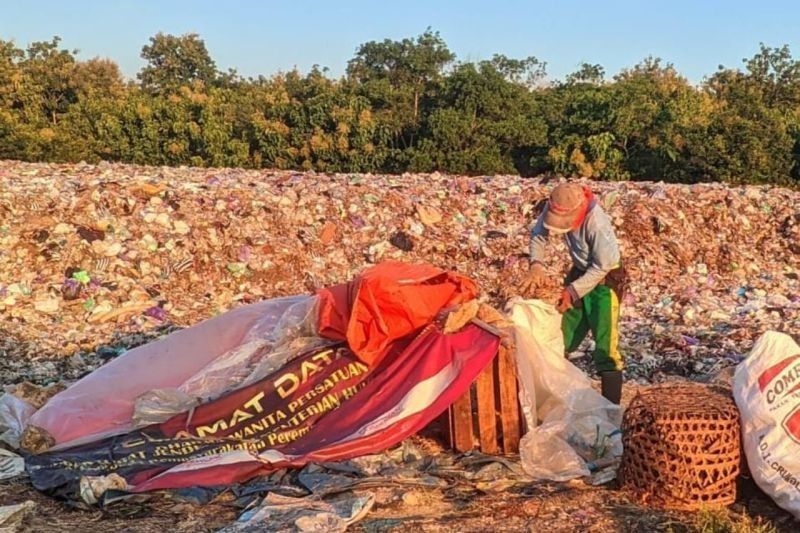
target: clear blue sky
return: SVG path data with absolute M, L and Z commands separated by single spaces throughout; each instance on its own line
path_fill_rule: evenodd
M 12 39 L 19 45 L 60 35 L 66 47 L 79 49 L 81 58 L 99 56 L 114 59 L 127 76 L 133 77 L 142 64 L 138 54 L 149 37 L 160 31 L 176 34 L 199 32 L 220 69 L 235 68 L 246 77 L 296 68 L 306 72 L 314 63 L 329 67 L 334 75 L 340 75 L 359 44 L 371 40 L 396 39 L 419 34 L 429 26 L 439 31 L 460 60 L 481 60 L 499 52 L 515 58 L 533 55 L 547 62 L 550 78 L 559 78 L 572 71 L 583 61 L 602 64 L 611 75 L 651 54 L 672 63 L 694 83 L 721 65 L 740 67 L 742 58 L 753 55 L 762 41 L 771 46 L 790 44 L 796 56 L 800 56 L 800 1 L 695 0 L 649 1 L 591 0 L 529 1 L 425 0 L 384 1 L 340 0 L 336 1 L 180 0 L 20 0 L 4 2 L 0 9 L 0 39 Z

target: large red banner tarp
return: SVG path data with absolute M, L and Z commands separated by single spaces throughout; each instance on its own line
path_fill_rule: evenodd
M 441 311 L 473 299 L 479 291 L 472 280 L 431 266 L 385 263 L 367 270 L 352 282 L 320 291 L 317 296 L 278 299 L 242 308 L 134 350 L 91 374 L 55 397 L 31 420 L 38 430 L 51 436 L 57 446 L 49 452 L 30 456 L 25 461 L 34 486 L 43 490 L 71 487 L 84 476 L 122 475 L 133 491 L 234 483 L 277 468 L 353 457 L 386 449 L 424 427 L 459 397 L 498 351 L 499 338 L 474 324 L 446 336 L 434 323 Z M 134 419 L 137 400 L 161 386 L 182 392 L 205 391 L 204 403 L 166 413 L 178 413 L 163 422 L 140 427 Z M 251 375 L 251 366 L 276 363 L 249 380 L 231 381 L 234 377 Z M 120 380 L 116 396 L 109 379 Z M 296 340 L 301 348 L 287 352 Z M 306 321 L 310 315 L 313 329 Z
M 76 482 L 81 476 L 117 473 L 125 477 L 134 491 L 234 483 L 285 466 L 299 466 L 308 462 L 346 459 L 389 448 L 428 424 L 465 391 L 498 350 L 499 338 L 472 324 L 456 334 L 445 335 L 432 325 L 410 340 L 393 343 L 379 364 L 372 369 L 359 360 L 343 345 L 307 353 L 260 382 L 228 394 L 189 413 L 179 415 L 164 423 L 74 449 L 28 457 L 27 467 L 35 487 L 45 490 Z

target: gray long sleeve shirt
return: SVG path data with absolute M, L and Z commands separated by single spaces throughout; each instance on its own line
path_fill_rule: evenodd
M 580 298 L 592 291 L 605 277 L 609 271 L 619 266 L 620 260 L 620 253 L 618 244 L 610 218 L 593 199 L 582 225 L 578 229 L 566 233 L 565 238 L 573 264 L 585 273 L 570 285 L 572 292 Z M 530 237 L 530 258 L 532 262 L 544 260 L 549 232 L 544 226 L 544 214 L 541 215 L 533 228 Z

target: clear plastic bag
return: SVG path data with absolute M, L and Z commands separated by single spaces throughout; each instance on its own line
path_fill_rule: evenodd
M 521 463 L 526 472 L 534 478 L 561 481 L 589 475 L 595 465 L 612 463 L 622 455 L 622 443 L 619 429 L 621 422 L 621 408 L 613 404 L 592 388 L 589 378 L 565 358 L 560 315 L 552 305 L 538 300 L 511 300 L 509 308 L 510 318 L 513 322 L 521 406 L 528 430 L 520 442 Z
M 204 402 L 213 400 L 228 392 L 242 387 L 259 380 L 288 362 L 307 349 L 325 343 L 322 339 L 317 340 L 316 329 L 318 297 L 299 296 L 287 300 L 289 305 L 275 308 L 276 313 L 268 313 L 253 323 L 240 343 L 214 359 L 194 375 L 181 384 L 178 390 L 187 396 L 199 398 Z M 305 343 L 296 339 L 309 339 Z
M 187 411 L 200 404 L 199 400 L 174 389 L 154 389 L 143 394 L 135 400 L 134 411 L 132 422 L 135 427 L 141 427 L 165 422 L 175 415 Z
M 270 368 L 279 366 L 297 352 L 282 349 L 274 353 L 275 343 L 288 342 L 286 330 L 294 334 L 306 334 L 313 331 L 317 298 L 312 296 L 296 296 L 269 300 L 238 308 L 189 328 L 175 332 L 164 338 L 128 351 L 55 396 L 30 418 L 30 424 L 42 429 L 55 440 L 54 450 L 128 432 L 146 421 L 169 418 L 171 409 L 183 409 L 186 397 L 203 401 L 216 398 L 245 384 L 245 380 L 265 366 L 264 360 L 271 361 Z
M 5 393 L 0 398 L 0 441 L 4 442 L 9 445 L 12 449 L 19 449 L 20 441 L 25 425 L 36 410 L 33 406 L 10 393 Z

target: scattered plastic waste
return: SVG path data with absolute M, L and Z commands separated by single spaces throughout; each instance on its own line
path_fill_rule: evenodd
M 242 515 L 235 524 L 222 530 L 225 533 L 261 532 L 266 529 L 276 531 L 320 533 L 343 533 L 348 527 L 364 518 L 374 505 L 375 499 L 372 495 L 357 496 L 351 495 L 329 501 L 320 501 L 313 497 L 295 498 L 269 493 L 260 506 Z
M 12 452 L 2 448 L 0 448 L 0 480 L 12 479 L 20 476 L 24 474 L 24 459 L 20 456 Z
M 33 511 L 36 506 L 33 501 L 28 500 L 20 504 L 4 506 L 0 506 L 0 532 L 5 533 L 12 533 L 19 531 L 26 517 Z

